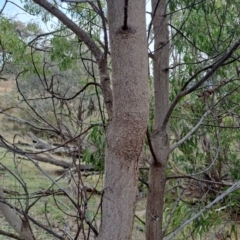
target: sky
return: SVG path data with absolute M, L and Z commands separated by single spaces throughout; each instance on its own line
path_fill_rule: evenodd
M 26 16 L 27 14 L 15 5 L 12 3 L 18 4 L 16 5 L 22 6 L 21 2 L 19 1 L 21 0 L 12 0 L 13 3 L 9 2 L 7 4 L 5 8 L 3 14 L 4 12 L 4 15 L 8 17 L 18 18 L 22 19 L 20 18 L 25 18 L 28 16 Z M 0 8 L 1 10 L 4 5 L 5 1 L 6 0 L 0 0 Z
M 42 28 L 46 28 L 41 24 L 42 23 L 41 19 L 39 17 L 35 17 L 28 14 L 23 10 L 20 7 L 22 7 L 23 9 L 23 5 L 20 0 L 9 0 L 9 1 L 4 9 L 3 14 L 8 18 L 10 18 L 15 20 L 19 20 L 24 23 L 29 22 L 35 22 L 40 23 L 41 26 Z M 6 0 L 0 0 L 0 11 L 4 5 L 5 1 Z M 19 5 L 17 6 L 15 5 Z
M 24 5 L 19 1 L 21 0 L 10 0 L 7 4 L 4 10 L 4 14 L 8 17 L 11 17 L 16 18 L 22 21 L 23 22 L 27 21 L 36 20 L 36 16 L 34 19 L 34 17 L 29 15 L 19 8 L 16 5 L 18 5 L 22 7 Z M 0 10 L 1 10 L 5 2 L 5 0 L 0 0 Z M 151 11 L 150 6 L 149 0 L 147 0 L 147 11 Z M 15 5 L 13 3 L 17 4 Z
M 19 20 L 24 23 L 29 22 L 35 22 L 39 24 L 43 30 L 47 31 L 51 29 L 51 23 L 46 26 L 41 20 L 41 18 L 32 16 L 28 14 L 20 8 L 18 6 L 22 7 L 23 9 L 23 5 L 20 0 L 9 0 L 3 12 L 4 16 L 5 16 L 12 19 Z M 147 11 L 151 11 L 150 2 L 150 0 L 146 0 L 146 9 Z M 5 1 L 6 0 L 0 0 L 0 11 L 4 5 Z M 149 23 L 150 19 L 150 17 L 148 13 L 147 15 L 147 23 Z M 52 18 L 51 21 L 54 26 L 54 21 L 57 19 Z

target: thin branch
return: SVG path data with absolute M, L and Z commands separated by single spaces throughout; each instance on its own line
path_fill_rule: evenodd
M 49 126 L 57 132 L 59 131 L 51 124 L 49 123 L 51 122 L 47 122 L 41 115 L 39 115 L 35 108 L 32 107 L 28 102 L 25 97 L 25 96 L 21 90 L 19 84 L 18 79 L 21 74 L 27 71 L 23 71 L 19 73 L 18 74 L 15 79 L 17 88 L 18 91 L 24 100 L 24 101 L 28 106 L 34 113 L 37 117 L 41 119 L 45 124 Z M 38 73 L 35 64 L 34 65 L 34 67 L 37 73 Z M 39 79 L 41 79 L 40 76 Z M 32 62 L 34 63 L 34 61 Z
M 46 0 L 33 0 L 34 2 L 42 7 L 58 19 L 67 27 L 75 33 L 87 46 L 90 50 L 94 56 L 98 64 L 101 84 L 103 93 L 104 102 L 106 105 L 107 113 L 108 111 L 109 120 L 112 119 L 112 101 L 113 103 L 112 90 L 110 84 L 110 79 L 107 66 L 107 60 L 106 55 L 102 53 L 102 52 L 93 39 L 81 28 L 76 24 L 66 15 L 56 7 L 52 4 L 50 3 Z M 106 50 L 105 48 L 105 52 L 106 54 Z
M 176 143 L 171 146 L 169 152 L 170 153 L 176 148 L 190 137 L 201 125 L 204 120 L 211 111 L 224 99 L 228 96 L 230 95 L 238 89 L 240 88 L 240 86 L 239 86 L 235 88 L 234 89 L 224 96 L 217 102 L 208 110 L 203 114 L 205 115 L 203 115 L 195 126 L 181 139 Z
M 106 25 L 107 21 L 104 15 L 104 12 L 101 5 L 100 1 L 97 2 L 99 10 L 99 14 L 102 20 L 103 29 L 104 35 L 104 44 L 105 42 L 104 49 L 104 54 L 107 59 L 108 49 L 108 36 L 107 27 Z
M 45 33 L 40 34 L 38 35 L 33 39 L 29 42 L 26 44 L 29 46 L 39 38 L 53 34 L 58 32 L 62 31 L 62 29 L 60 30 L 56 30 L 51 32 Z
M 213 160 L 209 166 L 203 170 L 194 174 L 191 175 L 195 176 L 206 172 L 212 167 L 216 161 L 217 161 L 220 150 L 220 144 L 217 149 L 217 151 Z
M 24 9 L 24 8 L 21 7 L 17 4 L 12 1 L 8 0 L 7 1 L 7 2 L 13 4 L 14 5 L 23 11 L 30 15 L 35 16 L 35 14 L 32 14 Z
M 6 237 L 20 240 L 24 240 L 24 238 L 22 238 L 15 234 L 3 231 L 4 230 L 0 230 L 0 235 L 6 236 Z
M 141 178 L 139 176 L 138 180 L 142 183 L 148 188 L 149 188 L 149 184 Z M 140 168 L 139 167 L 139 169 L 140 169 Z
M 5 2 L 1 10 L 0 11 L 0 15 L 1 15 L 4 9 L 5 8 L 8 1 L 6 0 L 5 1 Z
M 96 229 L 88 219 L 85 214 L 81 209 L 77 208 L 78 206 L 78 205 L 74 199 L 67 193 L 65 189 L 60 186 L 47 172 L 40 167 L 38 163 L 31 158 L 31 156 L 27 155 L 27 156 L 29 159 L 41 173 L 42 173 L 56 186 L 63 191 L 68 198 L 71 202 L 78 210 L 80 215 L 81 215 L 82 219 L 84 219 L 87 225 L 89 226 L 96 236 L 98 235 L 98 231 Z M 28 216 L 28 218 L 32 221 L 34 220 L 35 222 L 33 223 L 38 224 L 39 224 L 36 220 L 33 219 Z M 50 230 L 43 226 L 41 226 L 41 227 L 49 232 L 50 232 Z
M 52 4 L 50 3 L 46 0 L 32 0 L 36 3 L 42 7 L 58 19 L 67 27 L 75 33 L 87 46 L 94 56 L 98 64 L 99 72 L 100 76 L 100 80 L 102 88 L 103 96 L 109 118 L 109 120 L 112 119 L 112 102 L 113 104 L 112 90 L 110 84 L 110 78 L 107 66 L 106 43 L 105 46 L 105 54 L 103 54 L 103 53 L 93 39 L 81 28 L 76 24 L 65 14 Z M 106 38 L 106 33 L 105 36 Z
M 218 182 L 204 179 L 200 179 L 195 177 L 191 175 L 181 175 L 183 176 L 177 175 L 179 176 L 169 176 L 165 179 L 167 180 L 176 179 L 181 179 L 185 178 L 188 179 L 192 179 L 196 181 L 208 184 L 212 184 L 221 186 L 226 187 L 226 186 L 230 187 L 234 184 L 225 182 L 221 181 L 223 182 Z
M 146 223 L 140 218 L 135 214 L 134 216 L 144 225 L 146 225 Z
M 19 118 L 16 117 L 4 112 L 6 110 L 4 109 L 5 110 L 0 109 L 0 114 L 2 114 L 10 121 L 15 121 L 21 124 L 25 124 L 29 126 L 30 126 L 36 130 L 41 131 L 47 131 L 56 133 L 56 131 L 50 128 L 43 128 L 36 126 L 32 123 L 23 119 Z
M 176 106 L 182 97 L 183 97 L 191 93 L 197 89 L 199 87 L 213 75 L 232 55 L 238 48 L 240 45 L 240 40 L 238 40 L 233 46 L 218 62 L 213 65 L 212 69 L 203 76 L 199 81 L 187 90 L 181 91 L 174 100 L 171 105 L 168 111 L 164 120 L 162 128 L 164 129 L 167 125 L 171 115 Z
M 54 97 L 54 98 L 62 100 L 66 100 L 67 101 L 75 99 L 78 95 L 84 91 L 85 91 L 85 90 L 88 86 L 93 85 L 96 87 L 100 87 L 101 89 L 101 85 L 95 82 L 90 82 L 85 85 L 85 86 L 72 96 L 67 98 L 61 97 L 63 96 L 58 96 L 54 93 L 49 91 L 50 90 L 45 89 L 53 96 L 44 98 L 45 99 Z
M 234 184 L 234 185 L 217 197 L 214 201 L 210 203 L 201 210 L 191 218 L 187 220 L 180 226 L 167 237 L 166 240 L 170 240 L 174 238 L 183 228 L 189 224 L 200 216 L 206 211 L 210 209 L 214 205 L 220 201 L 225 197 L 227 196 L 234 191 L 240 188 L 240 181 L 239 181 Z
M 155 163 L 156 164 L 160 164 L 160 162 L 158 162 L 157 158 L 152 145 L 150 134 L 148 129 L 147 127 L 147 132 L 146 133 L 149 146 L 151 154 L 152 154 L 153 159 Z
M 201 52 L 203 51 L 195 45 L 188 37 L 184 35 L 182 31 L 181 31 L 171 24 L 169 22 L 169 26 L 172 28 L 185 39 L 188 43 Z
M 32 0 L 36 3 L 42 7 L 58 19 L 66 26 L 76 34 L 88 47 L 93 54 L 97 61 L 100 61 L 103 55 L 100 49 L 89 35 L 75 23 L 66 15 L 52 4 L 45 0 Z
M 204 114 L 200 119 L 196 125 L 181 139 L 170 147 L 169 153 L 170 153 L 175 149 L 189 138 L 200 126 L 209 113 L 213 110 L 212 109 L 211 107 L 209 110 L 204 113 Z
M 184 9 L 188 9 L 191 8 L 189 9 L 196 7 L 194 6 L 199 5 L 203 3 L 203 5 L 205 1 L 206 3 L 206 0 L 200 0 L 202 1 L 192 3 L 192 4 L 186 6 L 181 8 L 177 8 L 177 10 L 167 13 L 166 15 L 173 15 L 173 14 L 178 12 L 181 11 L 186 10 Z

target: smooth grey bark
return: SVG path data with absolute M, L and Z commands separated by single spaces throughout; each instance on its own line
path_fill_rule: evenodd
M 131 239 L 133 226 L 134 214 L 137 192 L 138 166 L 140 156 L 147 127 L 148 113 L 148 63 L 146 33 L 145 28 L 146 24 L 145 17 L 145 0 L 133 0 L 129 1 L 117 0 L 108 0 L 108 18 L 110 39 L 112 66 L 113 104 L 113 117 L 107 128 L 106 137 L 107 142 L 105 162 L 105 181 L 102 208 L 102 221 L 98 240 L 126 240 Z M 123 29 L 124 24 L 128 27 Z
M 151 240 L 162 240 L 163 238 L 162 226 L 164 202 L 164 191 L 166 179 L 166 168 L 169 152 L 169 125 L 162 126 L 169 107 L 169 74 L 168 70 L 169 66 L 169 42 L 168 21 L 166 15 L 166 0 L 157 1 L 159 0 L 152 0 L 152 7 L 154 15 L 152 20 L 154 37 L 153 72 L 154 70 L 154 88 L 155 102 L 154 117 L 155 115 L 154 124 L 154 130 L 151 139 L 154 155 L 150 165 L 149 180 L 149 188 L 147 200 L 146 221 L 146 239 Z

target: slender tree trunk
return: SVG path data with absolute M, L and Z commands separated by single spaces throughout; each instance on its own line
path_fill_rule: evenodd
M 146 34 L 145 28 L 146 24 L 145 17 L 145 0 L 133 0 L 129 1 L 117 0 L 108 0 L 108 16 L 110 39 L 112 67 L 113 91 L 113 116 L 112 120 L 107 128 L 106 136 L 107 140 L 105 166 L 105 181 L 102 208 L 102 221 L 98 240 L 126 240 L 131 238 L 133 226 L 134 214 L 137 192 L 137 186 L 138 164 L 142 148 L 147 126 L 148 114 L 148 64 Z
M 147 201 L 146 222 L 146 239 L 151 240 L 162 240 L 163 238 L 162 226 L 164 202 L 164 192 L 166 177 L 166 168 L 169 152 L 169 129 L 168 125 L 164 128 L 162 127 L 169 105 L 169 78 L 168 74 L 169 60 L 169 46 L 168 42 L 169 40 L 168 23 L 166 15 L 166 0 L 157 1 L 159 0 L 152 0 L 153 23 L 154 41 L 154 54 L 153 59 L 154 81 L 155 107 L 155 111 L 154 130 L 151 139 L 154 153 L 154 157 L 150 165 L 149 182 L 149 189 Z

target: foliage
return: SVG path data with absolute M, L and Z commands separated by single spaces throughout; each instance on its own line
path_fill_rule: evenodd
M 86 163 L 86 164 L 90 164 L 94 166 L 96 170 L 101 171 L 103 171 L 104 167 L 104 156 L 105 142 L 103 128 L 98 126 L 93 126 L 93 127 L 90 133 L 89 132 L 88 140 L 91 145 L 89 145 L 87 149 L 86 147 L 83 152 L 83 157 L 82 161 Z

